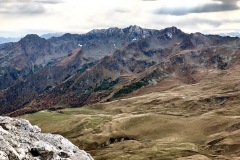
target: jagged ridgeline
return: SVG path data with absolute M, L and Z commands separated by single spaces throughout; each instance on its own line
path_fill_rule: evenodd
M 188 34 L 175 27 L 172 27 L 160 30 L 146 29 L 136 26 L 131 26 L 123 29 L 113 28 L 98 30 L 93 30 L 85 34 L 71 34 L 67 33 L 60 37 L 54 37 L 47 40 L 36 35 L 27 35 L 18 42 L 12 43 L 7 43 L 0 45 L 0 114 L 6 114 L 14 116 L 46 109 L 54 110 L 67 107 L 79 107 L 97 102 L 111 101 L 115 99 L 142 93 L 146 93 L 148 87 L 160 84 L 166 79 L 176 79 L 182 84 L 197 83 L 205 73 L 205 69 L 225 70 L 237 63 L 236 57 L 239 57 L 239 50 L 240 42 L 239 38 L 223 37 L 215 35 L 204 35 L 200 33 Z

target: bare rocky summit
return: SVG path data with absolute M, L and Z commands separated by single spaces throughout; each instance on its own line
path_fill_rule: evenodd
M 1 115 L 0 120 L 0 159 L 3 160 L 62 160 L 94 160 L 89 154 L 82 150 L 78 150 L 80 149 L 74 145 L 69 141 L 63 137 L 59 135 L 41 133 L 41 129 L 37 126 L 33 126 L 26 120 L 7 117 L 2 117 Z

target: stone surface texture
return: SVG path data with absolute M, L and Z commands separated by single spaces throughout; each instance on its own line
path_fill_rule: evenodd
M 94 160 L 89 154 L 75 146 L 70 141 L 59 135 L 49 134 L 45 133 L 41 133 L 41 129 L 37 126 L 32 126 L 27 120 L 0 116 L 0 159 L 3 160 Z

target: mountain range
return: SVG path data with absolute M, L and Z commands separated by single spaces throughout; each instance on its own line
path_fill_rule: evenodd
M 0 44 L 12 42 L 16 42 L 20 40 L 20 38 L 14 38 L 10 37 L 6 38 L 4 37 L 0 37 Z
M 47 39 L 54 37 L 59 37 L 63 35 L 65 33 L 58 32 L 56 33 L 49 33 L 43 34 L 39 37 Z M 6 38 L 4 37 L 0 37 L 0 44 L 12 42 L 17 42 L 22 38 L 16 38 L 10 37 Z M 218 35 L 223 36 L 238 37 L 240 37 L 240 33 L 238 32 L 232 32 L 228 33 L 221 33 Z
M 39 37 L 47 39 L 54 37 L 59 37 L 63 35 L 65 33 L 58 32 L 56 33 L 49 33 L 43 34 Z
M 237 61 L 239 54 L 240 39 L 236 37 L 223 37 L 216 35 L 206 35 L 199 33 L 188 34 L 175 27 L 170 27 L 162 30 L 146 29 L 136 26 L 130 26 L 123 29 L 117 28 L 113 28 L 97 30 L 93 30 L 85 34 L 65 34 L 59 37 L 53 37 L 49 39 L 45 39 L 33 34 L 26 36 L 19 41 L 14 43 L 7 43 L 0 45 L 0 113 L 15 116 L 23 114 L 30 113 L 45 109 L 49 109 L 54 110 L 69 107 L 77 107 L 98 102 L 111 101 L 115 99 L 126 97 L 137 91 L 146 89 L 143 93 L 147 92 L 148 86 L 156 86 L 166 79 L 174 79 L 183 84 L 187 84 L 198 83 L 206 73 L 206 69 L 224 70 L 233 66 Z
M 0 44 L 12 42 L 17 42 L 22 38 L 16 38 L 10 37 L 6 38 L 4 37 L 0 37 Z M 47 39 L 54 37 L 59 37 L 63 35 L 63 33 L 46 33 L 48 34 L 44 34 L 39 37 Z
M 229 33 L 224 33 L 218 34 L 221 36 L 225 36 L 236 37 L 240 37 L 240 33 L 238 32 L 231 32 Z
M 186 33 L 175 27 L 171 27 L 160 30 L 142 28 L 136 25 L 125 28 L 113 28 L 97 30 L 93 30 L 85 34 L 73 34 L 67 33 L 59 37 L 43 38 L 33 34 L 28 35 L 16 42 L 0 44 L 0 115 L 15 116 L 27 119 L 34 125 L 38 125 L 44 133 L 57 133 L 67 138 L 74 144 L 90 153 L 95 160 L 108 159 L 114 159 L 118 160 L 127 159 L 139 160 L 144 159 L 167 159 L 171 160 L 202 159 L 237 160 L 240 156 L 240 126 L 239 119 L 240 67 L 239 63 L 240 53 L 240 38 L 236 37 L 213 35 L 205 35 L 201 33 Z M 18 127 L 17 119 L 3 120 L 2 125 L 3 134 L 9 131 L 8 127 L 15 130 L 13 126 Z M 36 151 L 20 152 L 18 145 L 12 145 L 20 155 L 35 155 Z M 62 149 L 58 147 L 57 154 Z M 30 124 L 20 120 L 25 124 Z M 1 119 L 10 119 L 5 117 Z

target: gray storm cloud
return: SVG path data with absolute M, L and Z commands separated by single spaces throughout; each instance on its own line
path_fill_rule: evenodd
M 160 14 L 166 14 L 171 15 L 180 16 L 192 13 L 205 13 L 216 12 L 231 11 L 240 9 L 240 8 L 237 4 L 238 1 L 239 3 L 239 0 L 214 0 L 212 1 L 220 2 L 222 3 L 210 3 L 195 7 L 191 8 L 160 8 L 155 11 L 155 13 Z
M 31 15 L 47 13 L 45 12 L 47 11 L 44 5 L 47 4 L 54 4 L 61 3 L 61 1 L 57 0 L 0 0 L 0 13 L 3 14 L 10 14 Z

